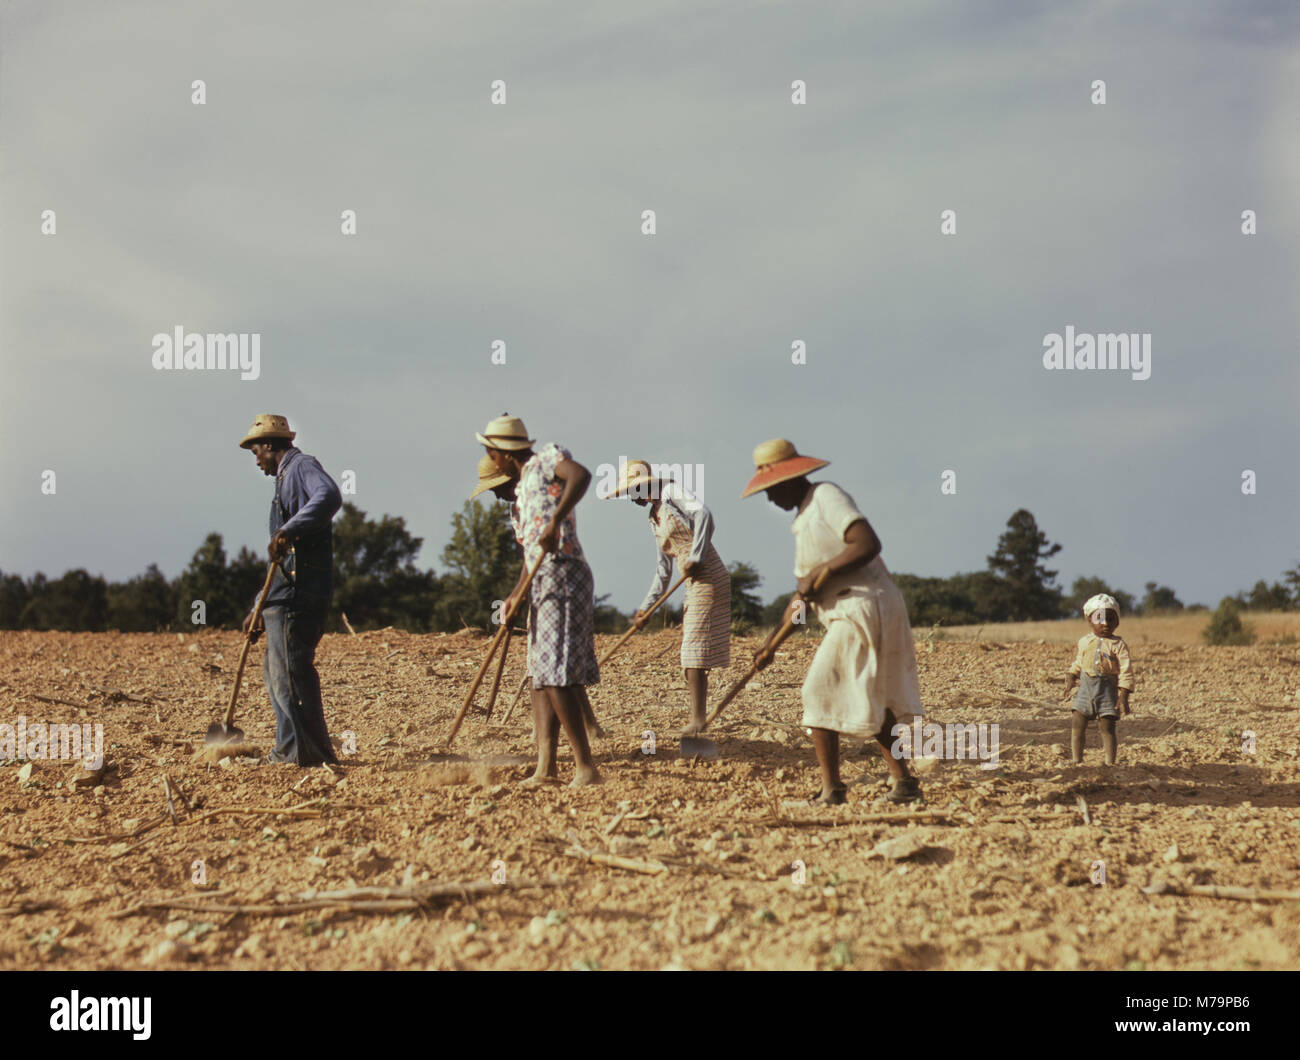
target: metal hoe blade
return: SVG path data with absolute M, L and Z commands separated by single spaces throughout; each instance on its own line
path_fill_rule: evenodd
M 220 722 L 214 722 L 209 726 L 203 742 L 207 745 L 231 744 L 245 742 L 245 734 L 243 730 L 233 725 L 227 725 Z
M 718 748 L 716 742 L 703 736 L 683 735 L 680 742 L 680 758 L 692 758 L 696 757 L 712 759 L 718 757 Z

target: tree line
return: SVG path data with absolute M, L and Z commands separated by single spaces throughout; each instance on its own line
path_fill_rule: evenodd
M 517 579 L 520 557 L 505 505 L 470 501 L 452 517 L 452 533 L 441 554 L 442 574 L 414 565 L 424 540 L 410 533 L 402 517 L 384 515 L 376 521 L 348 501 L 334 522 L 334 594 L 329 629 L 342 630 L 342 615 L 356 631 L 392 626 L 414 632 L 452 631 L 465 627 L 489 628 L 495 603 L 507 596 Z M 230 558 L 219 533 L 209 533 L 179 576 L 169 580 L 154 564 L 126 582 L 110 582 L 81 568 L 52 579 L 39 572 L 29 579 L 0 572 L 0 629 L 147 632 L 238 627 L 264 581 L 266 559 L 244 546 Z M 1040 530 L 1032 513 L 1021 508 L 1011 516 L 983 570 L 939 578 L 893 573 L 915 627 L 1041 620 L 1077 616 L 1085 599 L 1102 591 L 1114 596 L 1125 614 L 1155 614 L 1185 609 L 1172 588 L 1148 581 L 1140 599 L 1098 576 L 1078 577 L 1067 593 L 1044 563 L 1062 550 Z M 763 580 L 754 565 L 741 561 L 730 564 L 733 629 L 737 634 L 778 623 L 791 595 L 787 592 L 764 604 L 758 592 Z M 1271 585 L 1264 581 L 1222 602 L 1228 637 L 1240 628 L 1225 612 L 1300 610 L 1300 564 Z M 622 632 L 631 619 L 598 596 L 595 621 L 597 632 Z M 655 625 L 680 622 L 680 606 L 665 605 L 652 621 Z

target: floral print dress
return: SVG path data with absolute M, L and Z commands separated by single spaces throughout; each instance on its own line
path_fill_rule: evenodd
M 600 682 L 593 637 L 594 580 L 578 540 L 575 515 L 571 511 L 560 525 L 558 549 L 544 559 L 532 583 L 530 597 L 528 667 L 534 689 L 551 686 L 590 685 Z M 539 540 L 557 510 L 565 485 L 554 473 L 559 463 L 572 458 L 568 450 L 554 443 L 541 447 L 523 468 L 517 490 L 520 529 L 527 567 L 530 571 L 542 553 Z

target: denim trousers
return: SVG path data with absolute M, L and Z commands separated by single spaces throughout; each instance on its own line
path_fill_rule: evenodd
M 301 767 L 337 761 L 330 743 L 323 708 L 319 675 L 314 664 L 315 650 L 323 634 L 326 615 L 325 609 L 274 606 L 264 608 L 262 615 L 266 636 L 264 678 L 276 716 L 276 753 Z

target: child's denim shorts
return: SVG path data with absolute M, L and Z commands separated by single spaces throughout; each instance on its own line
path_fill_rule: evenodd
M 1118 675 L 1096 676 L 1080 673 L 1080 684 L 1072 707 L 1086 718 L 1093 719 L 1104 717 L 1118 718 Z

